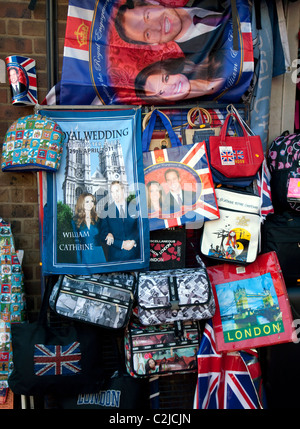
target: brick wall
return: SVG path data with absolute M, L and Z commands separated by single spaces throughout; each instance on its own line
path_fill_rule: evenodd
M 0 136 L 1 148 L 5 133 L 11 123 L 19 117 L 29 115 L 34 112 L 34 107 L 12 105 L 8 77 L 4 65 L 5 58 L 10 55 L 22 55 L 35 59 L 36 63 L 38 94 L 38 102 L 41 103 L 48 91 L 48 80 L 47 76 L 48 70 L 46 50 L 47 45 L 46 22 L 46 0 L 37 0 L 34 10 L 28 10 L 29 0 L 7 1 L 0 0 L 0 110 Z M 31 172 L 21 173 L 9 173 L 0 171 L 0 217 L 11 223 L 15 241 L 16 249 L 24 249 L 23 269 L 25 280 L 25 289 L 27 300 L 28 315 L 31 320 L 35 318 L 40 306 L 41 278 L 40 273 L 39 230 L 38 209 L 38 198 L 36 174 Z M 58 76 L 60 79 L 68 0 L 57 0 L 57 26 L 59 59 L 58 66 Z

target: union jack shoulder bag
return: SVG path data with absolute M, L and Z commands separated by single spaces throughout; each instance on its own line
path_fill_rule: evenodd
M 246 129 L 238 116 L 234 113 L 229 113 L 227 116 L 223 125 L 219 136 L 210 136 L 209 141 L 210 163 L 213 168 L 223 175 L 228 178 L 253 177 L 259 170 L 264 160 L 264 152 L 260 136 L 256 135 L 249 135 Z M 243 132 L 243 136 L 231 136 L 227 134 L 229 121 L 232 116 L 238 123 Z

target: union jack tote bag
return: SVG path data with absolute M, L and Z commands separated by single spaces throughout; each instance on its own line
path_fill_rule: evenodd
M 193 228 L 197 222 L 201 223 L 219 218 L 219 212 L 210 168 L 204 141 L 189 145 L 182 145 L 170 124 L 159 111 L 155 111 L 161 118 L 170 138 L 172 147 L 155 150 L 148 150 L 150 138 L 154 125 L 155 115 L 152 115 L 143 133 L 143 163 L 149 225 L 149 231 L 170 228 L 187 224 L 193 224 Z
M 9 377 L 8 382 L 10 388 L 16 394 L 29 396 L 51 394 L 68 394 L 98 392 L 104 382 L 106 373 L 104 368 L 102 355 L 103 349 L 103 335 L 102 331 L 93 326 L 80 323 L 61 326 L 51 326 L 46 321 L 46 313 L 49 296 L 48 286 L 47 284 L 38 321 L 31 323 L 20 323 L 12 325 L 13 370 Z

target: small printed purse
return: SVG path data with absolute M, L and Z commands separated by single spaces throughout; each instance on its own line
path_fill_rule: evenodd
M 173 323 L 179 321 L 209 319 L 214 315 L 215 307 L 211 286 L 205 266 L 197 268 L 188 268 L 169 270 L 163 270 L 142 272 L 139 274 L 137 298 L 138 302 L 138 318 L 143 325 L 154 325 L 168 323 Z
M 151 326 L 142 326 L 132 320 L 126 329 L 124 338 L 126 369 L 129 374 L 134 377 L 150 377 L 154 375 L 166 375 L 195 372 L 197 371 L 197 352 L 199 348 L 201 334 L 198 322 L 185 322 L 181 323 L 181 330 L 177 331 L 177 324 L 170 324 Z
M 128 323 L 134 300 L 136 281 L 134 274 L 128 273 L 96 274 L 89 276 L 83 276 L 61 275 L 58 281 L 54 286 L 49 301 L 50 308 L 58 314 L 71 319 L 85 322 L 105 328 L 118 329 L 124 328 Z
M 39 114 L 35 114 L 17 119 L 9 128 L 6 133 L 3 144 L 1 164 L 2 171 L 34 171 L 43 170 L 56 172 L 59 168 L 63 149 L 63 132 L 57 123 Z

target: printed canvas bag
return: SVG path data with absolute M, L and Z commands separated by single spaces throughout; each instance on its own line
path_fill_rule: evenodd
M 220 213 L 220 219 L 210 222 L 204 224 L 201 240 L 201 251 L 204 255 L 221 260 L 243 263 L 252 263 L 256 258 L 260 241 L 260 228 L 261 224 L 260 209 L 260 197 L 255 195 L 244 192 L 239 192 L 221 188 L 217 188 L 216 192 Z

